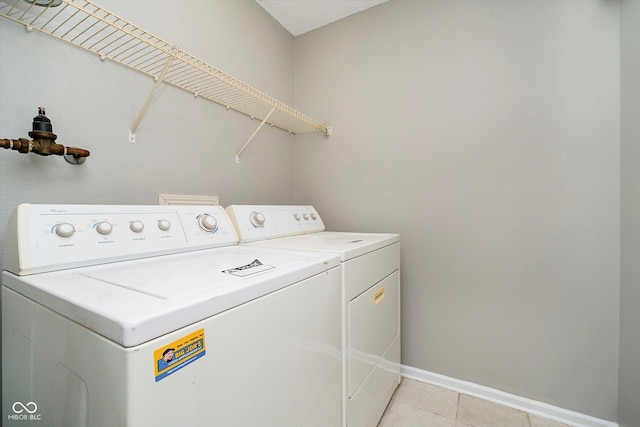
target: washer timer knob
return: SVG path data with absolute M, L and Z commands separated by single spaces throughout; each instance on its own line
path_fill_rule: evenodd
M 139 233 L 143 231 L 144 227 L 144 223 L 138 220 L 135 220 L 130 223 L 130 230 L 136 233 Z
M 107 235 L 111 233 L 113 226 L 108 222 L 104 221 L 96 224 L 96 228 L 95 226 L 97 232 L 103 235 Z
M 300 214 L 296 213 L 294 214 L 294 218 L 296 221 L 300 221 L 301 217 Z
M 259 212 L 255 212 L 251 214 L 250 220 L 252 225 L 257 228 L 261 228 L 264 227 L 265 221 L 265 216 L 261 213 Z
M 58 236 L 63 237 L 69 237 L 73 235 L 75 231 L 75 229 L 73 225 L 68 223 L 62 223 L 55 226 L 55 232 Z
M 168 231 L 170 228 L 171 227 L 171 223 L 167 220 L 159 220 L 157 223 L 158 228 L 163 231 Z
M 200 216 L 199 215 L 198 220 L 199 226 L 201 227 L 203 231 L 209 232 L 213 232 L 217 230 L 217 220 L 212 216 L 208 214 L 204 214 Z

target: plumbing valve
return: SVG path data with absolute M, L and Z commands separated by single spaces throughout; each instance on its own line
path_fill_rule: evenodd
M 50 119 L 46 116 L 44 107 L 39 107 L 37 116 L 33 118 L 32 129 L 28 134 L 33 139 L 31 140 L 25 138 L 13 139 L 0 139 L 0 147 L 8 149 L 16 150 L 21 153 L 27 153 L 32 152 L 43 156 L 56 155 L 62 155 L 69 163 L 76 164 L 82 164 L 91 153 L 87 150 L 71 147 L 66 147 L 55 142 L 57 135 L 53 133 L 53 128 Z

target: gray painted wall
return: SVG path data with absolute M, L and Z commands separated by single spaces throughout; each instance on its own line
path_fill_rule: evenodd
M 640 25 L 640 2 L 633 0 L 622 0 L 621 5 L 621 162 L 622 167 L 621 176 L 622 209 L 621 216 L 621 246 L 622 250 L 621 273 L 620 362 L 619 423 L 621 427 L 640 426 L 640 266 L 638 259 L 640 248 L 640 123 L 637 119 L 640 115 Z
M 160 88 L 138 129 L 136 144 L 128 143 L 128 132 L 154 85 L 154 81 L 117 64 L 109 62 L 37 32 L 27 33 L 24 27 L 2 18 L 0 27 L 0 138 L 27 137 L 38 106 L 46 107 L 59 143 L 88 149 L 92 154 L 83 166 L 71 166 L 60 157 L 46 157 L 3 150 L 0 155 L 0 248 L 4 247 L 4 229 L 9 213 L 20 202 L 46 203 L 156 204 L 158 193 L 219 195 L 221 203 L 291 203 L 293 198 L 293 136 L 275 128 L 265 127 L 243 155 L 240 165 L 235 163 L 235 155 L 260 123 L 167 85 Z M 253 1 L 147 1 L 99 0 L 100 5 L 222 70 L 288 104 L 293 104 L 293 37 Z
M 619 3 L 598 0 L 576 1 L 420 1 L 394 0 L 295 39 L 296 106 L 309 114 L 323 116 L 334 128 L 333 135 L 322 143 L 301 138 L 296 146 L 295 198 L 297 203 L 313 203 L 332 230 L 398 231 L 402 237 L 402 290 L 403 364 L 484 385 L 604 419 L 617 419 L 620 234 L 620 78 Z

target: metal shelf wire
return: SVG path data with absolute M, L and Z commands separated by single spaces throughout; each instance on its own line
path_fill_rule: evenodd
M 228 109 L 239 112 L 268 124 L 294 134 L 319 131 L 329 136 L 330 129 L 326 124 L 318 122 L 243 82 L 125 20 L 87 0 L 0 0 L 0 16 L 24 25 L 28 31 L 37 30 L 98 55 L 101 60 L 111 60 L 156 79 L 156 86 L 134 126 L 133 134 L 158 85 L 164 82 L 221 105 Z

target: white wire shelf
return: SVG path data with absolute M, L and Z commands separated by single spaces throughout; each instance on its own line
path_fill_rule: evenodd
M 28 31 L 36 30 L 98 55 L 103 61 L 108 59 L 154 78 L 156 84 L 132 129 L 133 135 L 160 83 L 167 83 L 230 109 L 262 121 L 261 125 L 267 124 L 294 134 L 320 131 L 329 136 L 330 128 L 324 123 L 318 122 L 243 82 L 199 59 L 87 0 L 0 0 L 0 16 L 24 25 Z M 252 140 L 253 134 L 245 146 Z

